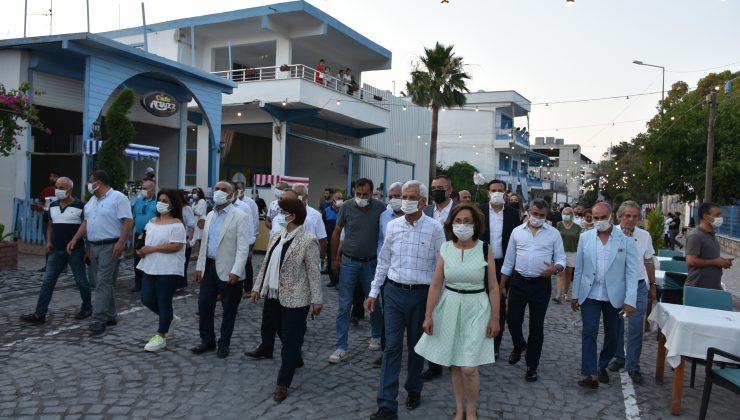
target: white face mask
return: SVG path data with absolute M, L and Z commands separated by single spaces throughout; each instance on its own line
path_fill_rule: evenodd
M 228 193 L 224 191 L 219 190 L 214 192 L 213 197 L 214 203 L 218 206 L 222 205 L 228 202 L 228 198 L 229 194 Z
M 193 192 L 192 197 L 194 200 L 198 200 L 199 198 L 199 197 L 198 193 L 194 193 Z
M 344 201 L 343 199 L 339 199 L 335 200 L 335 206 L 337 207 L 341 207 L 343 205 Z
M 391 209 L 395 212 L 397 212 L 401 210 L 402 204 L 402 200 L 399 198 L 391 198 L 389 202 Z
M 60 189 L 55 189 L 55 195 L 58 200 L 63 200 L 67 198 L 68 196 L 66 190 Z
M 470 224 L 453 224 L 452 226 L 453 234 L 461 241 L 465 241 L 469 239 L 473 236 L 474 232 L 474 225 Z
M 274 194 L 275 198 L 279 199 L 281 196 L 283 191 L 277 188 L 274 189 Z
M 540 219 L 530 215 L 528 220 L 529 224 L 533 227 L 538 228 L 542 227 L 545 221 L 545 219 L 544 218 Z
M 713 222 L 711 223 L 714 228 L 718 228 L 722 226 L 723 222 L 723 217 L 715 217 Z
M 285 215 L 281 213 L 276 216 L 276 221 L 278 225 L 282 228 L 285 228 L 291 222 L 287 220 Z
M 357 206 L 362 208 L 367 206 L 369 203 L 369 199 L 365 199 L 357 197 L 355 197 L 355 201 L 357 205 Z
M 94 186 L 94 183 L 90 182 L 88 182 L 87 188 L 89 193 L 92 194 L 94 194 L 99 188 L 99 184 L 98 186 Z
M 493 192 L 491 193 L 490 194 L 490 203 L 493 205 L 503 205 L 505 201 L 504 200 L 504 193 L 500 192 Z
M 413 214 L 417 212 L 419 207 L 419 201 L 417 200 L 402 200 L 401 209 L 404 213 L 408 215 Z
M 600 220 L 593 222 L 593 224 L 595 229 L 600 232 L 604 232 L 608 230 L 611 226 L 611 222 L 608 220 Z
M 156 209 L 159 214 L 164 214 L 169 213 L 170 209 L 170 205 L 166 203 L 158 201 L 156 204 Z

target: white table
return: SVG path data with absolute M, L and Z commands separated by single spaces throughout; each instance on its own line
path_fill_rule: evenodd
M 660 270 L 656 269 L 655 272 L 655 276 L 656 284 L 661 287 L 663 286 L 665 277 L 665 271 Z
M 672 397 L 672 414 L 679 415 L 680 411 L 685 357 L 704 359 L 708 348 L 715 347 L 733 354 L 740 354 L 740 313 L 664 303 L 658 303 L 653 309 L 648 319 L 653 329 L 660 328 L 659 343 L 656 368 L 656 382 L 663 384 L 664 369 L 666 360 L 674 369 Z
M 670 261 L 674 259 L 671 257 L 667 257 L 655 256 L 656 261 L 659 263 L 665 261 Z

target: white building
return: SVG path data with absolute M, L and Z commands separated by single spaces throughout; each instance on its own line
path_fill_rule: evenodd
M 562 203 L 566 202 L 571 203 L 579 198 L 582 186 L 589 178 L 595 163 L 581 152 L 581 146 L 577 144 L 566 144 L 562 138 L 548 137 L 536 137 L 532 150 L 536 152 L 549 157 L 553 165 L 543 167 L 541 177 L 545 181 L 552 182 L 552 188 L 556 202 Z M 539 171 L 539 168 L 532 168 L 532 172 Z

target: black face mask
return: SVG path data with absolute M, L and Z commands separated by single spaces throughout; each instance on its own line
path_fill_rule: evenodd
M 432 197 L 435 203 L 439 204 L 443 203 L 446 199 L 446 191 L 444 190 L 432 190 Z

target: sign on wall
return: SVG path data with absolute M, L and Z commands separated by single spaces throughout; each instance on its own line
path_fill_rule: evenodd
M 141 104 L 144 109 L 150 113 L 158 117 L 168 117 L 178 113 L 179 106 L 174 97 L 164 92 L 152 92 L 141 98 Z

